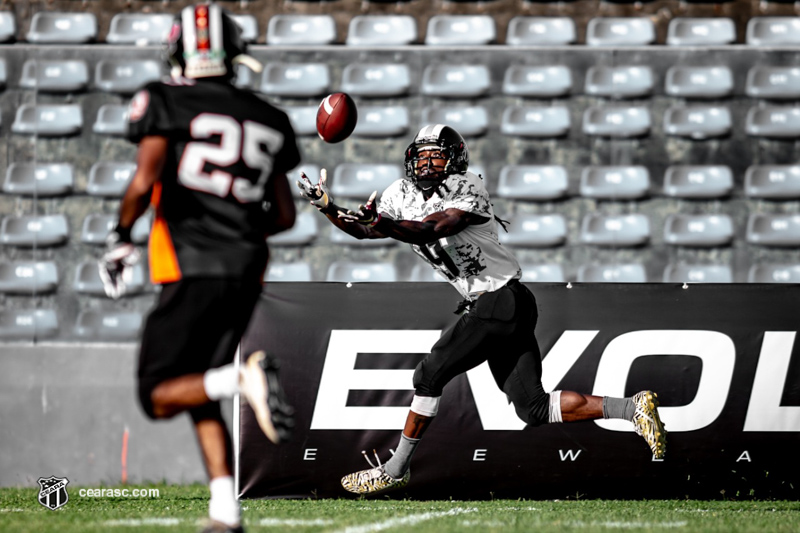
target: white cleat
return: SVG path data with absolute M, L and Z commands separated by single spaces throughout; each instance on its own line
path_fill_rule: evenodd
M 248 357 L 240 371 L 240 390 L 243 397 L 253 410 L 257 421 L 260 427 L 269 440 L 275 444 L 288 440 L 294 423 L 293 418 L 294 410 L 288 403 L 278 380 L 278 369 L 280 365 L 278 359 L 261 351 L 256 351 Z

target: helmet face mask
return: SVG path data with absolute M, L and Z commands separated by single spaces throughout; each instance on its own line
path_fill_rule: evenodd
M 469 162 L 469 154 L 465 141 L 458 132 L 449 126 L 441 125 L 430 125 L 422 128 L 405 151 L 405 168 L 406 178 L 412 182 L 419 189 L 425 191 L 436 188 L 444 182 L 449 175 L 466 173 Z

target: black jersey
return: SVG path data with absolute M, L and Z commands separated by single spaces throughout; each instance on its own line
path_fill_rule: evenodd
M 241 90 L 226 82 L 184 79 L 179 81 L 149 83 L 136 94 L 130 103 L 128 137 L 133 143 L 152 135 L 169 138 L 169 151 L 161 177 L 154 190 L 152 202 L 157 211 L 149 243 L 151 277 L 154 283 L 164 283 L 187 277 L 236 277 L 255 272 L 263 272 L 267 258 L 265 227 L 268 212 L 264 209 L 273 199 L 265 197 L 266 185 L 273 176 L 285 173 L 299 164 L 300 158 L 293 129 L 286 114 L 254 94 Z

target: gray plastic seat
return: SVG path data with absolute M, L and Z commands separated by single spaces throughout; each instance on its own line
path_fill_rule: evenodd
M 664 227 L 664 242 L 671 245 L 689 247 L 712 247 L 727 246 L 732 242 L 734 235 L 734 225 L 731 216 L 714 214 L 673 214 L 667 216 Z
M 734 188 L 733 175 L 730 167 L 717 165 L 677 165 L 668 167 L 665 173 L 663 187 L 665 195 L 676 198 L 697 199 L 723 198 L 729 196 Z
M 87 194 L 94 196 L 117 198 L 122 197 L 136 170 L 137 164 L 133 162 L 102 161 L 94 164 L 90 169 L 87 187 Z
M 169 13 L 116 13 L 111 20 L 106 40 L 109 44 L 146 45 L 161 44 L 165 42 L 172 25 L 174 15 Z
M 479 106 L 446 106 L 437 105 L 425 107 L 421 112 L 421 124 L 446 124 L 452 127 L 464 137 L 476 137 L 481 136 L 487 133 L 489 126 L 490 119 L 486 108 Z
M 9 215 L 4 217 L 0 226 L 0 244 L 24 247 L 46 247 L 60 245 L 67 241 L 69 233 L 67 220 L 64 214 L 38 216 L 32 215 Z
M 311 267 L 307 262 L 293 262 L 289 263 L 283 262 L 278 262 L 274 263 L 270 263 L 266 274 L 265 281 L 270 282 L 309 282 L 313 281 Z
M 731 133 L 732 121 L 730 110 L 726 107 L 718 106 L 706 106 L 694 105 L 692 106 L 674 106 L 667 109 L 664 115 L 664 130 L 667 135 L 691 138 L 699 140 L 725 136 Z
M 106 296 L 96 260 L 89 260 L 81 262 L 77 266 L 73 286 L 74 291 L 78 293 L 94 296 Z M 134 295 L 143 292 L 145 287 L 145 274 L 143 264 L 140 262 L 133 266 L 132 271 L 131 281 L 126 284 L 126 296 Z
M 509 106 L 504 109 L 501 119 L 500 130 L 502 134 L 510 136 L 541 138 L 553 138 L 568 135 L 571 125 L 570 110 L 564 106 Z
M 437 270 L 426 263 L 416 263 L 412 268 L 407 281 L 412 282 L 447 282 L 448 280 Z
M 787 283 L 796 284 L 800 283 L 800 264 L 787 264 L 766 263 L 762 264 L 752 265 L 748 271 L 747 279 L 748 283 Z
M 80 338 L 90 340 L 111 341 L 134 340 L 139 337 L 143 321 L 143 315 L 135 311 L 88 310 L 83 310 L 78 315 L 75 327 L 75 335 Z
M 338 229 L 332 229 L 330 235 L 330 243 L 336 246 L 340 246 L 355 249 L 368 249 L 394 247 L 398 245 L 399 241 L 392 239 L 358 239 Z
M 316 127 L 316 118 L 319 107 L 317 104 L 312 106 L 284 107 L 283 109 L 289 117 L 290 122 L 297 136 L 303 136 L 318 135 Z
M 497 35 L 496 24 L 494 18 L 488 15 L 434 15 L 428 20 L 425 44 L 435 46 L 470 45 L 476 46 L 489 44 L 495 42 Z
M 797 100 L 800 96 L 800 68 L 796 67 L 768 66 L 755 65 L 748 72 L 745 85 L 745 93 L 752 98 L 757 98 L 781 100 Z
M 405 177 L 404 169 L 400 166 L 391 164 L 351 163 L 343 163 L 336 167 L 332 176 L 328 176 L 331 193 L 336 197 L 357 199 L 364 203 L 372 192 L 377 190 L 379 197 L 387 187 L 396 181 Z
M 310 15 L 290 14 L 276 14 L 271 17 L 268 23 L 266 41 L 268 45 L 326 45 L 334 43 L 337 37 L 335 21 L 331 15 L 321 14 Z
M 54 337 L 58 332 L 59 326 L 55 309 L 24 309 L 17 308 L 0 310 L 0 339 L 30 340 Z
M 298 214 L 295 224 L 292 228 L 288 230 L 269 237 L 267 241 L 270 246 L 306 246 L 311 244 L 316 240 L 319 230 L 316 217 L 320 216 L 315 212 L 303 211 Z
M 98 62 L 95 68 L 95 84 L 98 89 L 108 92 L 126 95 L 132 94 L 148 82 L 161 80 L 163 73 L 163 63 L 159 61 L 150 59 L 121 59 L 103 59 Z
M 527 214 L 518 213 L 509 218 L 508 232 L 500 231 L 499 235 L 500 244 L 517 247 L 553 247 L 563 245 L 567 237 L 567 225 L 565 217 L 560 214 Z
M 576 42 L 576 32 L 575 21 L 570 17 L 550 17 L 516 16 L 509 21 L 506 39 L 506 44 L 510 46 L 536 46 L 559 45 L 568 45 Z
M 366 46 L 370 47 L 387 46 L 401 46 L 415 43 L 418 38 L 417 20 L 409 15 L 357 15 L 351 19 L 348 28 L 348 32 L 345 43 L 349 46 Z
M 19 83 L 22 88 L 35 90 L 48 93 L 70 93 L 85 90 L 88 84 L 89 75 L 86 63 L 82 60 L 41 60 L 29 59 L 24 62 Z
M 4 89 L 6 86 L 8 78 L 7 77 L 7 70 L 6 61 L 4 57 L 0 57 L 0 90 Z
M 248 43 L 255 43 L 259 35 L 258 22 L 254 14 L 231 14 L 232 19 L 242 28 L 241 39 Z
M 590 46 L 640 46 L 652 44 L 655 39 L 655 28 L 651 19 L 644 17 L 597 17 L 589 20 L 586 32 L 586 44 Z
M 563 268 L 560 264 L 532 264 L 524 263 L 520 265 L 522 270 L 522 277 L 520 281 L 525 283 L 532 282 L 556 282 L 554 283 L 566 282 L 566 277 Z
M 82 110 L 79 104 L 23 104 L 17 110 L 12 127 L 12 132 L 20 134 L 35 134 L 48 137 L 58 137 L 79 134 L 83 126 Z
M 778 16 L 780 17 L 752 17 L 748 20 L 747 24 L 745 40 L 747 45 L 754 46 L 796 46 L 800 45 L 800 17 Z
M 56 263 L 52 261 L 1 261 L 0 266 L 0 293 L 12 294 L 35 295 L 50 293 L 56 290 L 58 283 L 58 273 Z
M 235 66 L 235 76 L 233 82 L 236 87 L 249 91 L 255 91 L 260 80 L 260 76 L 258 75 L 246 65 L 240 63 Z
M 441 64 L 427 66 L 423 72 L 420 92 L 425 95 L 449 98 L 461 98 L 482 96 L 487 93 L 491 85 L 491 75 L 487 66 L 481 65 L 462 65 Z
M 592 66 L 587 70 L 585 82 L 585 91 L 587 95 L 614 98 L 634 98 L 651 94 L 654 86 L 654 78 L 652 68 L 648 66 L 631 65 L 633 66 Z
M 86 244 L 95 245 L 105 245 L 106 238 L 111 231 L 117 224 L 119 217 L 115 214 L 102 214 L 94 213 L 86 216 L 82 224 L 81 235 L 81 242 Z M 135 222 L 131 231 L 131 238 L 134 243 L 139 244 L 146 243 L 149 237 L 150 230 L 152 223 L 152 216 L 146 215 L 141 217 Z
M 663 282 L 668 283 L 733 283 L 733 273 L 730 265 L 673 263 L 666 266 L 663 275 Z
M 319 96 L 328 92 L 331 83 L 330 68 L 326 63 L 268 63 L 264 67 L 260 89 L 262 93 L 275 96 L 284 96 L 298 98 Z
M 649 134 L 651 127 L 651 117 L 649 108 L 644 106 L 618 107 L 593 106 L 586 109 L 583 116 L 583 132 L 587 135 L 608 137 L 625 138 L 645 136 Z
M 94 133 L 104 135 L 112 135 L 121 136 L 126 134 L 128 122 L 128 106 L 121 104 L 104 104 L 99 108 L 96 120 L 93 125 L 92 129 Z
M 3 192 L 7 194 L 14 194 L 43 197 L 64 195 L 72 192 L 74 185 L 74 173 L 72 165 L 55 163 L 11 163 L 8 168 L 3 186 Z
M 409 66 L 405 64 L 351 63 L 344 68 L 342 75 L 341 91 L 353 96 L 376 97 L 389 97 L 406 95 L 409 91 L 411 84 L 411 75 Z
M 750 198 L 758 198 L 776 200 L 780 200 L 800 198 L 800 165 L 754 165 L 747 168 L 744 180 L 744 195 Z
M 569 178 L 565 167 L 556 165 L 508 165 L 501 168 L 496 193 L 497 197 L 517 200 L 548 201 L 563 198 L 567 194 Z
M 646 271 L 643 265 L 634 263 L 635 264 L 601 264 L 581 265 L 578 270 L 576 281 L 590 283 L 643 283 L 647 282 L 647 276 Z
M 670 20 L 667 31 L 666 44 L 670 46 L 715 46 L 731 44 L 736 41 L 736 31 L 733 19 L 720 17 L 710 18 L 701 18 L 680 17 Z
M 746 239 L 748 243 L 756 245 L 780 247 L 794 247 L 800 245 L 800 215 L 777 213 L 751 213 L 747 220 Z
M 511 65 L 505 71 L 502 88 L 503 94 L 511 96 L 549 98 L 568 95 L 571 91 L 573 82 L 572 73 L 569 67 L 565 65 L 539 66 L 525 65 Z
M 92 13 L 59 12 L 47 11 L 40 11 L 33 14 L 29 30 L 26 36 L 27 41 L 38 44 L 71 43 L 87 43 L 95 40 L 98 33 L 98 27 L 96 15 Z
M 582 170 L 579 190 L 581 195 L 588 198 L 612 200 L 627 200 L 641 198 L 648 194 L 650 186 L 650 175 L 647 167 L 641 166 L 589 166 Z
M 326 276 L 326 281 L 331 282 L 391 282 L 398 281 L 398 276 L 396 267 L 391 263 L 360 262 L 346 261 L 336 261 L 329 266 Z
M 747 134 L 751 136 L 784 139 L 788 139 L 800 137 L 800 108 L 784 106 L 771 106 L 751 107 L 747 114 L 745 122 L 745 130 Z
M 353 135 L 357 137 L 380 138 L 394 137 L 405 135 L 409 129 L 410 119 L 407 107 L 403 105 L 392 105 L 382 106 L 374 105 L 360 107 L 358 111 L 358 121 L 354 131 Z
M 665 82 L 665 91 L 670 96 L 686 98 L 718 98 L 728 96 L 733 92 L 733 74 L 730 68 L 726 66 L 703 67 L 689 66 L 673 66 L 667 70 Z
M 580 233 L 581 243 L 600 246 L 631 247 L 645 245 L 650 239 L 650 223 L 648 217 L 641 213 L 622 215 L 618 215 L 591 213 L 584 216 L 581 224 Z
M 0 42 L 8 42 L 16 39 L 17 27 L 14 13 L 10 11 L 2 11 L 0 14 Z
M 300 188 L 296 186 L 296 182 L 301 180 L 301 173 L 305 173 L 308 178 L 312 183 L 316 184 L 319 180 L 322 167 L 320 165 L 311 163 L 304 163 L 293 169 L 286 174 L 294 197 L 298 198 L 302 198 Z

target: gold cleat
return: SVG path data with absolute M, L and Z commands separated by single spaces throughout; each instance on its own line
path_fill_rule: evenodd
M 358 494 L 375 494 L 394 489 L 402 488 L 407 485 L 410 479 L 410 468 L 401 479 L 396 479 L 388 475 L 385 471 L 385 465 L 381 464 L 376 452 L 372 450 L 379 464 L 375 467 L 363 450 L 362 453 L 372 468 L 360 471 L 344 476 L 341 480 L 342 487 L 347 491 Z
M 642 436 L 649 445 L 654 457 L 658 459 L 663 458 L 666 452 L 666 438 L 667 432 L 661 420 L 657 410 L 659 404 L 656 393 L 649 391 L 643 391 L 634 395 L 632 398 L 636 408 L 633 418 L 634 427 L 636 434 Z

